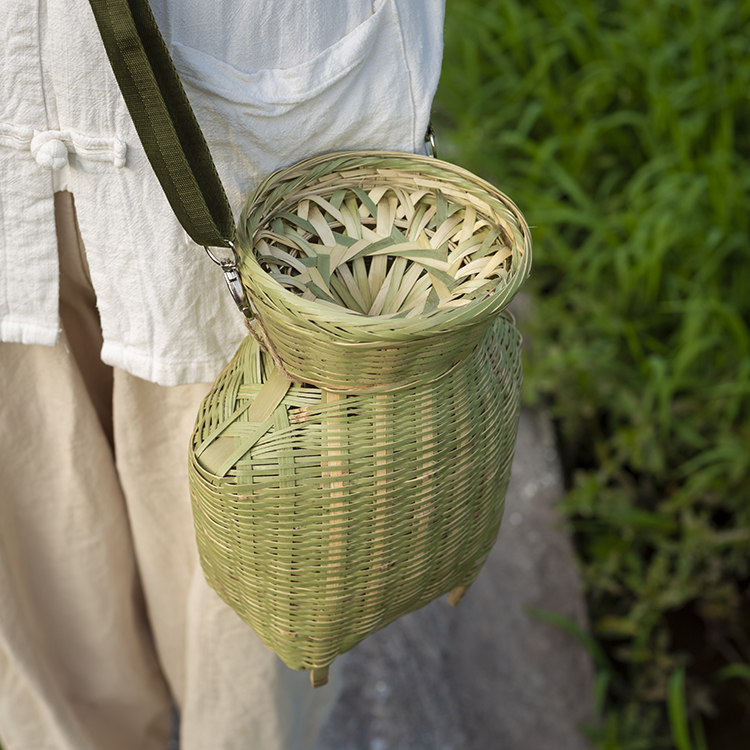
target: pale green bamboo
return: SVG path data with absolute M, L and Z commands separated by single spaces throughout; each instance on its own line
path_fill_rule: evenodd
M 520 338 L 505 308 L 527 276 L 531 258 L 530 232 L 517 208 L 500 192 L 462 169 L 424 157 L 388 152 L 352 152 L 314 158 L 270 176 L 249 199 L 238 228 L 241 277 L 256 316 L 252 332 L 202 404 L 192 441 L 190 479 L 198 545 L 206 578 L 220 595 L 291 668 L 313 670 L 313 685 L 325 682 L 328 664 L 367 635 L 448 591 L 454 604 L 477 575 L 498 533 L 515 441 L 521 384 Z

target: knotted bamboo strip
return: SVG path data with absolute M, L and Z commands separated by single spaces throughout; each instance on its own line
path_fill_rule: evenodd
M 505 310 L 531 267 L 529 230 L 517 208 L 497 190 L 462 169 L 424 157 L 388 152 L 357 152 L 316 157 L 272 175 L 253 193 L 242 214 L 238 230 L 241 280 L 257 317 L 255 337 L 248 337 L 202 404 L 192 441 L 190 476 L 198 545 L 206 578 L 222 597 L 291 668 L 312 670 L 313 684 L 325 683 L 328 664 L 369 634 L 448 591 L 454 604 L 476 577 L 495 540 L 500 523 L 516 435 L 521 384 L 520 337 Z

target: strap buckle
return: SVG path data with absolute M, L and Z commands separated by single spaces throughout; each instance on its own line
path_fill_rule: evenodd
M 231 258 L 218 258 L 211 250 L 208 246 L 203 246 L 210 259 L 220 267 L 224 275 L 226 284 L 233 299 L 238 308 L 246 318 L 250 319 L 254 317 L 252 309 L 246 297 L 244 289 L 242 286 L 238 269 L 239 259 L 235 245 L 231 241 L 227 240 L 227 244 L 232 252 Z

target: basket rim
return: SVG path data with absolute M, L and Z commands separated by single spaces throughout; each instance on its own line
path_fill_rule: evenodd
M 309 328 L 335 328 L 338 333 L 342 328 L 360 332 L 369 331 L 376 335 L 379 330 L 388 331 L 390 338 L 404 336 L 412 337 L 428 330 L 449 326 L 453 328 L 477 322 L 488 314 L 496 314 L 503 310 L 516 294 L 530 271 L 532 246 L 530 229 L 518 207 L 510 198 L 485 180 L 459 166 L 425 155 L 394 151 L 357 150 L 332 152 L 311 157 L 276 171 L 263 180 L 245 203 L 238 222 L 237 245 L 240 260 L 239 267 L 244 287 L 249 297 L 267 311 L 269 306 L 264 297 L 275 307 L 280 306 L 299 315 L 299 323 Z M 512 237 L 512 262 L 507 281 L 486 297 L 470 301 L 462 307 L 440 308 L 409 318 L 390 316 L 367 316 L 342 306 L 340 310 L 305 299 L 284 287 L 262 268 L 254 256 L 254 234 L 262 226 L 256 214 L 260 211 L 268 212 L 267 202 L 277 206 L 284 194 L 273 199 L 273 192 L 291 181 L 301 185 L 317 176 L 355 169 L 364 169 L 373 172 L 389 166 L 424 175 L 432 180 L 445 180 L 446 185 L 456 185 L 445 178 L 446 172 L 455 177 L 466 192 L 476 196 L 497 212 L 519 232 Z M 263 319 L 263 311 L 258 311 Z

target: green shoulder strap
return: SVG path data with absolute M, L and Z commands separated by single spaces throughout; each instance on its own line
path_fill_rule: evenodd
M 196 119 L 147 0 L 89 0 L 116 78 L 147 156 L 178 219 L 191 238 L 197 243 L 209 247 L 230 247 L 235 235 L 235 225 L 230 206 L 203 134 Z

